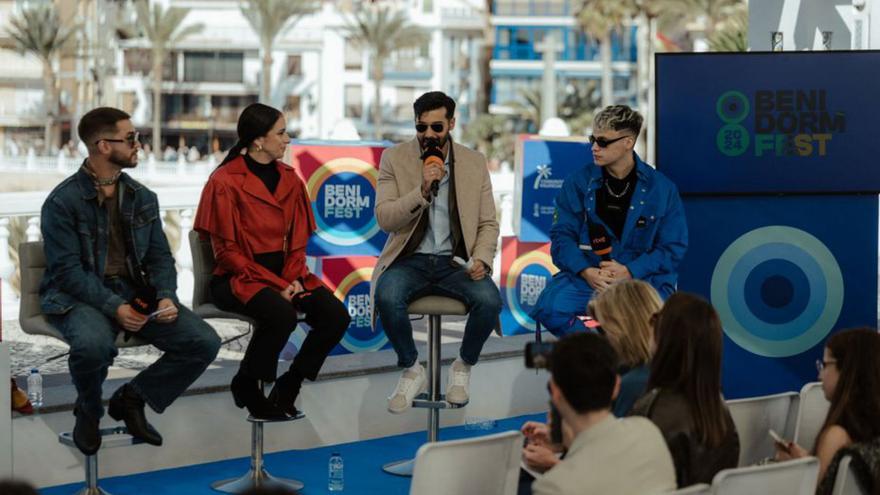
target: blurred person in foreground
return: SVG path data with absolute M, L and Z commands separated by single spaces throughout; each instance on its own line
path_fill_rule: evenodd
M 564 460 L 536 479 L 531 488 L 536 495 L 564 494 L 578 495 L 586 490 L 594 493 L 632 495 L 673 490 L 676 486 L 673 462 L 662 436 L 656 426 L 645 418 L 633 417 L 618 419 L 611 412 L 612 402 L 619 392 L 620 381 L 617 356 L 607 340 L 599 335 L 580 333 L 561 338 L 555 345 L 550 360 L 550 388 L 551 402 L 559 412 L 563 426 L 571 431 Z

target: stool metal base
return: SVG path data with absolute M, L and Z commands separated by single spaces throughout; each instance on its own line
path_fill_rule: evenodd
M 410 477 L 413 475 L 415 460 L 413 459 L 406 460 L 402 460 L 396 461 L 386 464 L 382 467 L 383 471 L 389 474 L 405 477 Z
M 92 455 L 84 456 L 85 486 L 74 494 L 77 495 L 110 495 L 108 492 L 98 486 L 99 479 L 98 474 L 98 470 L 97 453 Z M 144 441 L 129 434 L 127 428 L 122 426 L 116 427 L 103 428 L 98 431 L 102 438 L 102 444 L 101 448 L 107 448 L 140 444 Z M 60 433 L 58 437 L 61 444 L 78 449 L 73 440 L 73 431 Z
M 75 493 L 74 495 L 111 495 L 100 487 L 88 488 L 90 487 L 85 487 Z
M 271 475 L 264 469 L 257 471 L 250 469 L 246 474 L 239 478 L 233 478 L 212 483 L 212 489 L 225 493 L 240 494 L 257 487 L 270 488 L 279 488 L 297 491 L 302 490 L 305 484 L 297 480 L 291 479 L 278 478 Z

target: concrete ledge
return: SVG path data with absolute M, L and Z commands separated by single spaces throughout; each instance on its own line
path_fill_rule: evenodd
M 316 381 L 329 380 L 397 371 L 395 351 L 390 350 L 333 356 L 328 357 Z M 73 410 L 76 392 L 68 374 L 52 374 L 44 376 L 44 404 L 39 413 L 44 414 Z M 229 384 L 238 368 L 238 361 L 218 360 L 185 392 L 184 396 L 224 392 L 229 391 Z M 521 357 L 526 343 L 532 341 L 534 337 L 530 334 L 499 338 L 493 336 L 486 342 L 481 357 L 481 362 L 517 357 Z M 103 387 L 103 396 L 106 402 L 115 390 L 136 374 L 139 370 L 127 370 L 131 373 L 123 377 L 107 379 Z M 447 365 L 458 356 L 460 342 L 441 344 L 442 365 Z M 424 363 L 427 356 L 427 344 L 417 342 L 420 359 Z M 26 375 L 15 379 L 23 390 L 26 386 Z M 281 361 L 278 366 L 279 374 L 287 370 L 289 363 Z M 22 415 L 14 413 L 16 417 Z

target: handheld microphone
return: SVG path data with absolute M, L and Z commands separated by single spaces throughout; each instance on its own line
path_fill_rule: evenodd
M 423 162 L 423 166 L 436 165 L 443 167 L 445 159 L 438 140 L 434 138 L 426 138 L 424 142 L 425 149 L 421 156 Z M 436 179 L 430 184 L 431 191 L 434 197 L 438 196 L 440 179 Z
M 588 227 L 590 242 L 593 252 L 600 256 L 602 261 L 610 261 L 611 259 L 612 245 L 609 239 L 607 231 L 603 225 L 590 222 Z

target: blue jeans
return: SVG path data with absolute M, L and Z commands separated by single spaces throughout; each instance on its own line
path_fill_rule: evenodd
M 447 296 L 465 303 L 469 313 L 460 350 L 460 357 L 465 363 L 472 365 L 477 363 L 483 345 L 497 324 L 502 305 L 499 290 L 489 276 L 477 281 L 471 280 L 466 271 L 460 267 L 451 263 L 451 256 L 439 256 L 423 254 L 414 254 L 395 261 L 380 277 L 374 292 L 376 309 L 385 331 L 398 357 L 398 367 L 409 367 L 414 365 L 418 357 L 412 333 L 412 327 L 407 310 L 408 305 L 418 298 L 429 295 Z
M 147 322 L 137 334 L 138 338 L 145 340 L 164 352 L 161 358 L 139 373 L 131 380 L 130 385 L 156 413 L 161 413 L 196 380 L 214 359 L 220 347 L 220 340 L 212 327 L 186 307 L 180 306 L 178 317 L 173 323 Z M 77 303 L 70 311 L 62 315 L 48 315 L 49 320 L 63 335 L 70 347 L 69 366 L 71 377 L 78 394 L 76 406 L 94 418 L 100 418 L 104 411 L 101 401 L 102 385 L 107 376 L 109 367 L 118 353 L 115 343 L 117 335 L 122 329 L 116 321 L 110 319 L 98 309 L 84 303 Z M 111 279 L 104 284 L 128 301 L 128 286 L 120 279 Z
M 586 314 L 587 305 L 593 294 L 593 290 L 583 278 L 568 272 L 560 271 L 543 290 L 530 316 L 557 337 L 561 337 L 576 331 L 583 331 L 584 326 L 576 320 L 575 316 Z

